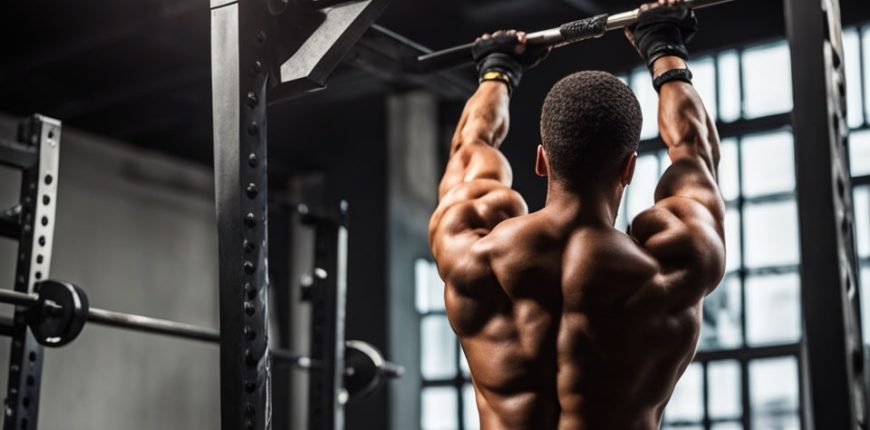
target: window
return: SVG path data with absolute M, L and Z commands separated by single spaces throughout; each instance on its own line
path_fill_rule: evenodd
M 461 352 L 458 341 L 449 324 L 444 306 L 444 285 L 438 274 L 436 265 L 428 260 L 418 259 L 415 264 L 416 311 L 420 316 L 420 367 L 422 379 L 420 428 L 424 430 L 473 430 L 479 428 L 477 411 L 473 388 L 470 383 L 468 367 Z
M 848 124 L 852 130 L 849 139 L 849 155 L 853 186 L 853 199 L 855 227 L 855 239 L 859 262 L 859 284 L 861 288 L 862 312 L 862 325 L 865 345 L 870 345 L 870 24 L 860 28 L 848 29 L 844 35 L 844 58 L 847 75 L 847 92 Z
M 694 84 L 711 114 L 721 126 L 720 188 L 727 205 L 726 218 L 727 262 L 726 274 L 719 288 L 706 299 L 698 356 L 679 382 L 665 412 L 663 429 L 737 430 L 748 429 L 800 429 L 800 419 L 798 359 L 801 328 L 798 221 L 795 187 L 794 141 L 787 116 L 792 107 L 789 49 L 785 41 L 738 49 L 695 59 L 690 65 L 696 77 Z M 658 179 L 671 164 L 655 128 L 657 99 L 654 93 L 640 97 L 646 121 L 635 178 L 627 192 L 617 225 L 623 228 L 635 215 L 652 205 L 652 194 Z M 629 74 L 629 85 L 641 94 L 651 87 L 647 70 L 640 68 Z
M 794 146 L 788 114 L 792 108 L 790 58 L 787 44 L 781 41 L 698 57 L 689 64 L 696 76 L 694 83 L 720 125 L 721 139 L 720 188 L 727 205 L 726 232 L 728 245 L 726 274 L 719 288 L 706 299 L 698 354 L 678 384 L 664 416 L 664 430 L 797 430 L 801 428 L 799 353 L 801 340 L 800 261 L 795 183 Z M 474 398 L 462 352 L 448 325 L 443 306 L 443 286 L 431 261 L 417 261 L 417 311 L 421 318 L 421 345 L 423 378 L 421 428 L 427 430 L 469 430 L 479 428 Z M 850 136 L 850 162 L 853 175 L 856 239 L 860 261 L 865 343 L 870 344 L 870 25 L 844 30 Z M 638 68 L 620 77 L 638 94 L 645 120 L 635 180 L 624 197 L 616 227 L 624 230 L 631 218 L 652 205 L 656 181 L 671 164 L 657 134 L 656 114 L 657 98 L 645 68 Z

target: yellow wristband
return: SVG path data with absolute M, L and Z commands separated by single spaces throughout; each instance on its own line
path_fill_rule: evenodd
M 503 82 L 507 85 L 509 90 L 511 89 L 512 85 L 510 78 L 507 74 L 496 70 L 492 70 L 484 73 L 480 78 L 479 83 L 487 81 L 499 81 Z

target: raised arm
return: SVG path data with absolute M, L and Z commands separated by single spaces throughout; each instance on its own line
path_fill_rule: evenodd
M 498 149 L 508 133 L 510 92 L 518 85 L 523 71 L 537 64 L 546 53 L 527 51 L 525 44 L 525 34 L 513 32 L 500 32 L 491 36 L 487 35 L 478 40 L 474 54 L 478 60 L 481 84 L 477 91 L 467 102 L 452 141 L 449 161 L 439 188 L 439 204 L 430 221 L 429 230 L 430 245 L 442 276 L 451 278 L 460 267 L 465 272 L 478 270 L 478 259 L 472 255 L 472 246 L 503 220 L 528 213 L 522 196 L 511 189 L 512 173 L 508 161 Z
M 717 184 L 719 156 L 719 140 L 715 125 L 691 83 L 691 77 L 686 64 L 687 53 L 684 45 L 694 32 L 696 23 L 693 13 L 683 7 L 679 1 L 662 0 L 658 3 L 644 6 L 639 25 L 629 36 L 648 63 L 657 89 L 660 95 L 658 120 L 661 136 L 667 147 L 672 164 L 662 177 L 656 190 L 654 207 L 638 215 L 632 224 L 632 235 L 657 262 L 660 269 L 653 286 L 644 293 L 646 300 L 675 308 L 683 308 L 695 305 L 715 288 L 723 276 L 725 252 L 724 235 L 724 205 Z

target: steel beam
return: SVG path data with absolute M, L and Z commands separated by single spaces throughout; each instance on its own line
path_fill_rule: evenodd
M 37 161 L 37 150 L 34 146 L 0 138 L 0 165 L 18 168 L 29 168 L 35 165 Z
M 267 245 L 266 90 L 270 63 L 264 36 L 269 14 L 263 2 L 257 0 L 225 1 L 213 0 L 211 14 L 213 119 L 216 204 L 219 244 L 221 425 L 223 429 L 267 430 L 271 428 L 271 371 L 268 350 Z
M 308 430 L 344 430 L 344 406 L 348 399 L 348 395 L 344 388 L 345 322 L 347 280 L 347 243 L 348 239 L 347 216 L 347 202 L 342 202 L 338 213 L 334 216 L 310 213 L 303 206 L 302 222 L 315 227 L 314 272 L 306 295 L 312 305 L 311 330 L 311 359 L 324 364 L 321 368 L 313 369 L 309 385 L 309 395 Z
M 388 0 L 362 0 L 348 2 L 322 9 L 319 13 L 320 23 L 307 34 L 301 43 L 294 40 L 287 41 L 287 37 L 298 37 L 298 34 L 283 36 L 277 43 L 294 48 L 292 54 L 285 60 L 281 52 L 277 53 L 279 59 L 283 62 L 280 67 L 279 84 L 272 92 L 270 102 L 275 102 L 300 95 L 307 92 L 324 88 L 329 77 L 351 49 L 367 30 L 387 5 Z M 278 28 L 275 34 L 282 34 Z
M 33 293 L 36 282 L 49 276 L 52 253 L 58 178 L 59 149 L 61 138 L 61 123 L 56 120 L 37 115 L 22 123 L 20 140 L 33 143 L 39 161 L 33 167 L 23 170 L 20 199 L 21 209 L 21 222 L 18 257 L 14 287 L 15 292 Z M 13 319 L 14 323 L 8 331 L 12 334 L 3 429 L 8 430 L 35 430 L 37 425 L 43 354 L 43 350 L 29 330 L 25 318 L 26 309 L 16 309 Z
M 805 429 L 865 429 L 867 400 L 863 369 L 864 363 L 859 312 L 859 293 L 856 280 L 857 264 L 853 229 L 850 177 L 847 161 L 846 85 L 843 64 L 843 49 L 838 0 L 785 0 L 785 18 L 791 52 L 794 95 L 793 123 L 797 172 L 797 197 L 800 226 L 802 298 L 805 332 L 802 364 L 805 425 Z

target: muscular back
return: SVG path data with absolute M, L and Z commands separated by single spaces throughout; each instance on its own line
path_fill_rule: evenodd
M 484 82 L 467 104 L 452 144 L 451 157 L 439 190 L 440 202 L 430 222 L 429 235 L 433 254 L 446 287 L 445 298 L 449 320 L 462 345 L 470 366 L 483 430 L 657 429 L 673 388 L 693 356 L 699 332 L 703 298 L 720 282 L 724 269 L 724 206 L 716 184 L 718 135 L 693 87 L 679 81 L 663 86 L 660 99 L 659 126 L 673 164 L 658 183 L 654 206 L 633 221 L 630 237 L 611 227 L 623 186 L 616 179 L 590 184 L 585 191 L 567 190 L 551 179 L 547 206 L 530 215 L 521 196 L 511 189 L 511 166 L 498 149 L 508 130 L 507 91 L 502 85 Z
M 478 274 L 479 278 L 447 283 L 446 300 L 449 319 L 460 338 L 472 371 L 484 429 L 657 428 L 662 407 L 668 399 L 676 381 L 692 357 L 700 326 L 700 301 L 671 309 L 650 308 L 645 289 L 656 289 L 657 262 L 630 237 L 609 227 L 562 221 L 545 211 L 503 222 L 475 246 L 475 257 L 491 268 Z

